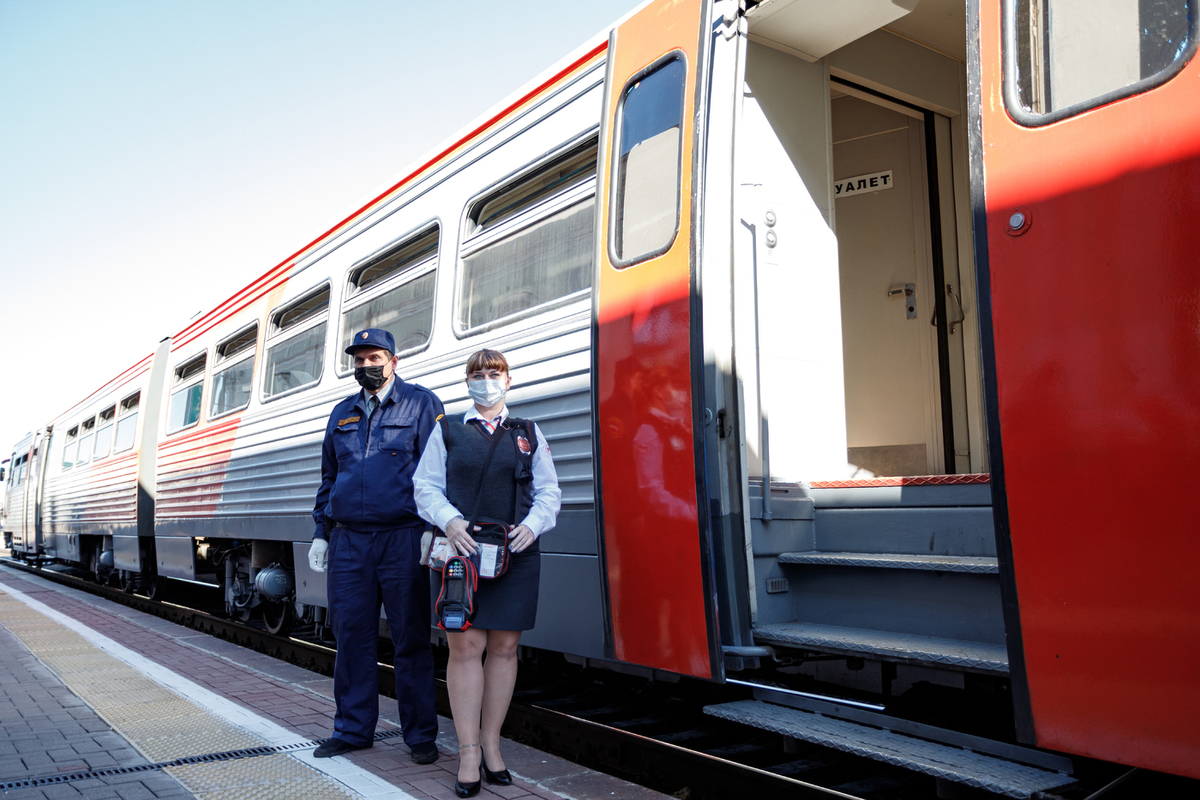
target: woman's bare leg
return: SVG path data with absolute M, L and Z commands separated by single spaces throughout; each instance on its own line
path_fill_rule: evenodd
M 479 739 L 487 767 L 495 772 L 506 769 L 499 748 L 500 732 L 511 700 L 517 673 L 517 652 L 521 631 L 487 631 L 486 647 L 487 656 L 483 666 L 484 673 L 480 735 Z
M 479 768 L 481 757 L 480 736 L 481 707 L 485 691 L 485 673 L 482 662 L 482 655 L 489 640 L 489 632 L 481 629 L 471 629 L 460 632 L 446 632 L 450 653 L 447 669 L 447 686 L 454 724 L 460 745 L 458 778 L 459 782 L 468 783 L 479 780 L 481 773 Z

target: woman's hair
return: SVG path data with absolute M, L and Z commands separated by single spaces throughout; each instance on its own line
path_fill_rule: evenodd
M 504 355 L 497 350 L 489 349 L 483 349 L 471 355 L 466 364 L 466 374 L 469 375 L 474 372 L 479 371 L 500 370 L 507 373 L 510 367 Z

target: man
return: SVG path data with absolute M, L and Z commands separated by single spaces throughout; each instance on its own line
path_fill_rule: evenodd
M 354 358 L 355 377 L 363 390 L 337 404 L 329 418 L 322 448 L 322 480 L 313 511 L 316 529 L 308 557 L 314 571 L 326 571 L 329 608 L 337 646 L 334 687 L 336 710 L 333 736 L 315 750 L 315 757 L 329 757 L 372 746 L 378 711 L 376 652 L 381 601 L 386 613 L 395 652 L 395 680 L 403 737 L 416 764 L 431 764 L 440 756 L 434 741 L 438 731 L 434 689 L 434 665 L 429 633 L 431 614 L 428 570 L 419 564 L 424 523 L 417 514 L 411 478 L 437 419 L 444 411 L 440 399 L 426 388 L 404 382 L 394 373 L 397 362 L 393 335 L 384 329 L 369 329 L 357 333 L 345 351 Z

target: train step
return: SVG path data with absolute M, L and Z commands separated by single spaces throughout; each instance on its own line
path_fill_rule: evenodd
M 1009 671 L 1007 648 L 1002 644 L 938 638 L 913 634 L 802 622 L 790 622 L 763 625 L 752 629 L 756 644 L 812 649 L 861 657 L 902 661 L 936 667 L 947 667 L 991 674 L 1007 675 Z
M 746 700 L 705 707 L 706 714 L 819 745 L 909 769 L 914 771 L 1007 797 L 1031 799 L 1036 793 L 1063 787 L 1075 781 L 1070 775 L 1010 761 L 959 747 L 942 744 L 887 730 L 828 717 L 815 713 L 756 700 Z
M 998 563 L 995 557 L 851 552 L 828 552 L 812 551 L 782 553 L 776 558 L 780 564 L 790 564 L 920 570 L 982 574 L 998 574 Z

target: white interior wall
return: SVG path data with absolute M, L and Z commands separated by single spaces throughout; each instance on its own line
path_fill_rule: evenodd
M 740 355 L 754 338 L 757 382 L 744 388 L 749 473 L 753 478 L 764 474 L 764 430 L 772 480 L 795 481 L 848 475 L 837 244 L 833 231 L 832 164 L 828 70 L 823 63 L 809 63 L 786 53 L 750 42 L 736 156 L 738 224 L 735 228 L 735 321 Z

